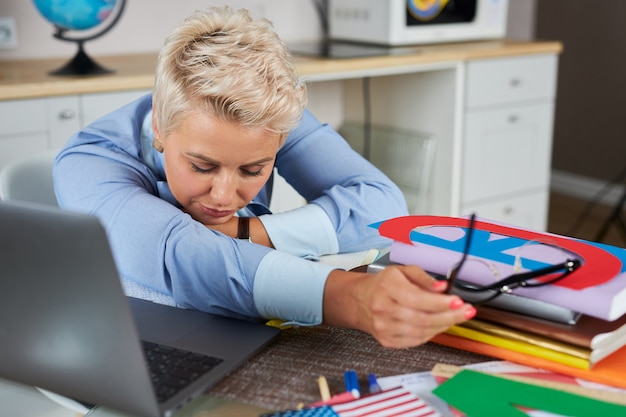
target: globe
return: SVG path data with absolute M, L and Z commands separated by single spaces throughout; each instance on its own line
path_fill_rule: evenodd
M 112 13 L 118 0 L 34 0 L 34 3 L 39 12 L 51 23 L 56 26 L 68 30 L 85 30 L 90 29 L 104 22 Z
M 79 50 L 71 61 L 59 69 L 49 72 L 54 75 L 82 75 L 105 74 L 113 72 L 101 66 L 94 61 L 85 53 L 83 44 L 87 41 L 92 40 L 106 33 L 118 22 L 124 8 L 126 0 L 33 0 L 35 7 L 44 18 L 55 27 L 56 31 L 53 35 L 57 39 L 65 41 L 76 42 Z M 81 36 L 71 36 L 72 31 L 83 32 L 93 29 L 92 33 Z

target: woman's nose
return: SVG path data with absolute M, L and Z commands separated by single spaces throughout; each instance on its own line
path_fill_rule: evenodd
M 210 194 L 213 199 L 217 203 L 222 206 L 227 206 L 232 202 L 237 189 L 236 179 L 234 176 L 226 174 L 222 174 L 215 177 L 210 190 Z

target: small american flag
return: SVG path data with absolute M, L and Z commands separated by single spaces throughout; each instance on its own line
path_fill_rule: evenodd
M 260 417 L 441 417 L 441 414 L 435 410 L 429 405 L 419 398 L 403 387 L 398 387 L 369 395 L 347 402 L 335 405 L 326 405 L 318 407 L 301 409 L 302 410 L 290 410 L 264 414 Z
M 340 417 L 441 417 L 440 413 L 438 412 L 425 402 L 403 387 L 399 387 L 372 394 L 346 403 L 330 406 Z

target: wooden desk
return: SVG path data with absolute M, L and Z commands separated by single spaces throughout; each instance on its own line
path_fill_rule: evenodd
M 405 130 L 426 132 L 436 138 L 436 150 L 430 182 L 417 201 L 427 204 L 410 208 L 412 212 L 446 215 L 458 215 L 475 212 L 483 217 L 536 230 L 545 230 L 547 224 L 554 104 L 556 89 L 557 57 L 563 47 L 559 42 L 547 41 L 525 42 L 499 40 L 490 41 L 420 46 L 394 54 L 374 57 L 341 59 L 295 57 L 296 68 L 308 83 L 310 109 L 321 120 L 338 128 L 346 121 L 359 123 L 367 119 L 363 103 L 370 102 L 372 124 Z M 96 57 L 103 65 L 116 70 L 115 74 L 89 77 L 61 77 L 48 75 L 48 71 L 59 67 L 65 60 L 0 61 L 0 166 L 14 159 L 39 151 L 60 148 L 70 135 L 96 118 L 152 88 L 156 53 L 127 56 Z M 402 146 L 398 146 L 391 166 L 412 163 Z M 296 200 L 278 186 L 275 193 L 277 199 Z M 405 178 L 405 193 L 414 182 L 414 178 Z M 292 208 L 288 201 L 281 209 Z M 364 95 L 367 80 L 369 96 Z
M 426 64 L 431 66 L 480 59 L 509 57 L 540 54 L 559 54 L 562 49 L 561 43 L 553 41 L 527 42 L 505 40 L 420 46 L 401 54 L 375 57 L 340 59 L 317 58 L 298 56 L 294 58 L 298 72 L 310 82 L 355 78 L 366 76 L 387 75 L 423 71 Z M 68 59 L 48 59 L 0 61 L 0 100 L 22 99 L 143 89 L 151 89 L 154 81 L 153 75 L 157 57 L 155 53 L 97 57 L 98 61 L 104 66 L 115 70 L 114 74 L 99 76 L 73 77 L 50 76 L 47 71 L 55 69 L 65 63 Z

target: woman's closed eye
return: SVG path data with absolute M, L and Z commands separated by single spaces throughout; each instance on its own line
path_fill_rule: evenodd
M 218 165 L 199 165 L 192 162 L 191 167 L 194 172 L 205 174 L 213 173 L 218 169 Z M 240 170 L 243 175 L 253 177 L 257 177 L 262 175 L 264 166 L 255 166 L 251 167 L 241 167 Z
M 214 165 L 212 165 L 205 167 L 201 167 L 195 164 L 196 163 L 191 163 L 191 167 L 193 171 L 200 173 L 210 173 L 216 170 L 218 168 Z
M 241 171 L 244 175 L 249 176 L 255 177 L 257 176 L 261 176 L 263 172 L 263 168 L 262 166 L 260 167 L 255 167 L 253 168 L 249 167 L 245 167 L 241 168 Z

